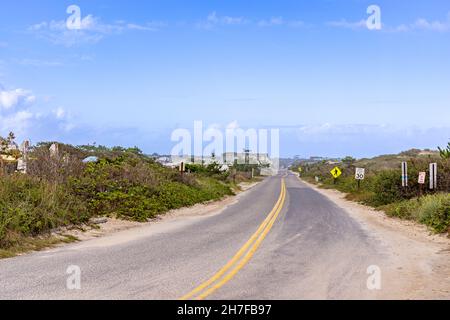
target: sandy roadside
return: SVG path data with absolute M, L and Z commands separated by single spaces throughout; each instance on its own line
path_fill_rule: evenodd
M 345 199 L 345 194 L 336 190 L 328 189 L 322 189 L 312 184 L 302 181 L 307 185 L 325 196 L 343 209 L 363 227 L 374 240 L 380 242 L 388 262 L 382 269 L 382 279 L 383 287 L 377 296 L 381 299 L 450 299 L 450 239 L 443 235 L 432 234 L 425 226 L 413 222 L 387 217 L 385 213 Z

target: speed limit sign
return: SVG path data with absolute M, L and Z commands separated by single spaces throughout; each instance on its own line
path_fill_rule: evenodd
M 356 168 L 355 179 L 358 180 L 364 180 L 365 178 L 365 169 L 363 168 Z

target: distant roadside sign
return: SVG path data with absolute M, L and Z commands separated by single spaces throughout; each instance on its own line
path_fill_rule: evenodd
M 423 185 L 424 183 L 425 185 L 426 176 L 426 172 L 419 172 L 419 174 L 418 183 Z
M 333 168 L 330 172 L 332 176 L 336 179 L 342 175 L 342 172 L 339 167 L 334 167 L 336 168 Z
M 408 187 L 408 167 L 407 162 L 402 162 L 402 187 Z
M 430 170 L 429 168 L 430 174 L 430 189 L 433 190 L 437 189 L 437 163 L 431 163 L 430 166 Z
M 365 178 L 365 168 L 356 168 L 355 175 L 355 179 L 358 180 L 364 180 Z

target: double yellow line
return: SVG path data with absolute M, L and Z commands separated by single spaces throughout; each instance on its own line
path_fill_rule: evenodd
M 279 198 L 277 202 L 272 210 L 259 227 L 258 229 L 227 264 L 212 277 L 181 298 L 180 300 L 185 300 L 195 298 L 196 300 L 200 300 L 204 299 L 219 289 L 228 282 L 247 264 L 259 247 L 271 229 L 282 209 L 285 201 L 286 193 L 286 188 L 284 179 L 281 180 L 281 190 Z

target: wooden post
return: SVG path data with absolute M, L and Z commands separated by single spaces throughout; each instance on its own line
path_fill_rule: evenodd
M 183 177 L 184 169 L 184 162 L 181 162 L 179 170 L 180 170 L 181 177 L 182 175 Z

